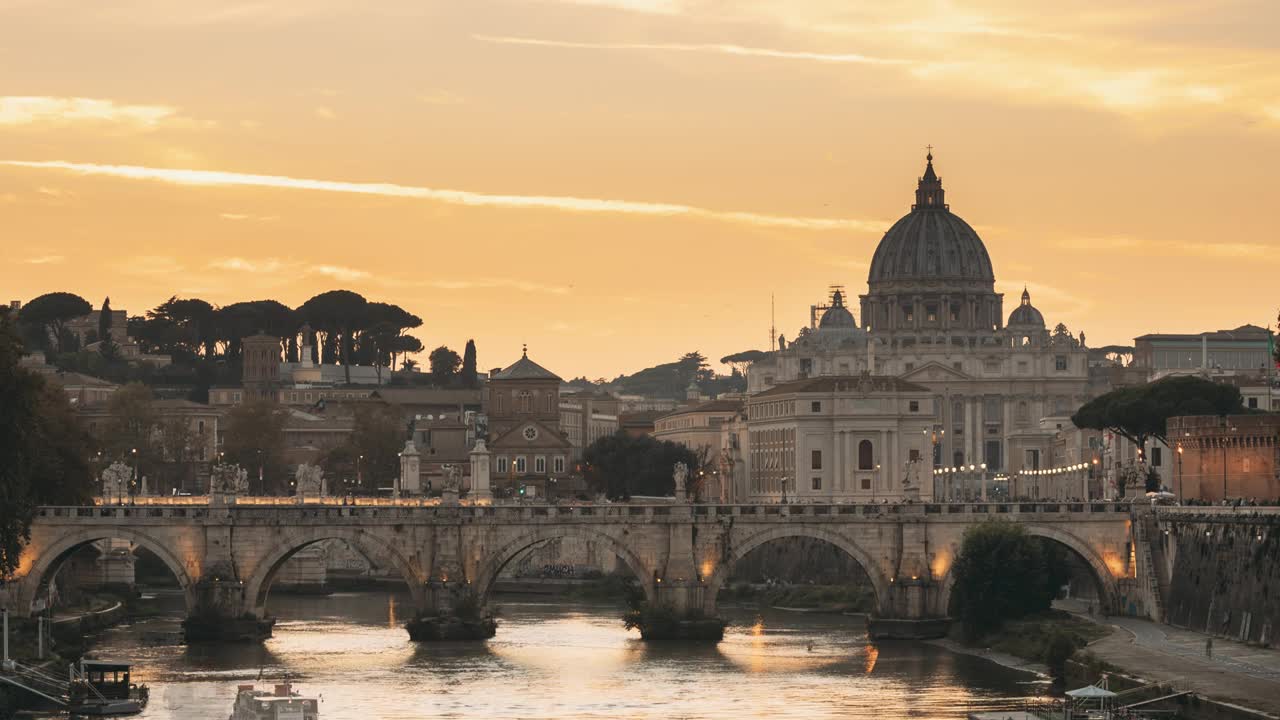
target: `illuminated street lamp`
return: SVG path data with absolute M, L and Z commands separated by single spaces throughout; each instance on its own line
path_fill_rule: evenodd
M 1176 489 L 1175 489 L 1179 503 L 1181 502 L 1182 496 L 1182 485 L 1181 481 L 1182 475 L 1182 464 L 1184 448 L 1181 443 L 1178 443 L 1176 448 L 1177 456 L 1177 470 Z

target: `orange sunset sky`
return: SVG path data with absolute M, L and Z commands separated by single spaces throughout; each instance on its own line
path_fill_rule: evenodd
M 343 287 L 404 306 L 426 320 L 417 334 L 428 348 L 477 339 L 481 369 L 509 364 L 527 341 L 532 357 L 563 376 L 614 377 L 699 349 L 710 358 L 765 345 L 774 293 L 779 331 L 792 338 L 831 283 L 864 293 L 869 259 L 882 233 L 907 210 L 930 143 L 951 204 L 986 240 L 1008 313 L 1025 284 L 1048 321 L 1086 331 L 1090 344 L 1127 343 L 1143 332 L 1188 332 L 1275 322 L 1280 132 L 1280 3 L 1273 0 L 949 0 L 492 0 L 337 2 L 330 0 L 122 0 L 111 2 L 0 0 L 0 292 L 6 301 L 64 289 L 137 315 L 174 294 L 218 302 L 273 298 L 294 306 L 319 291 Z

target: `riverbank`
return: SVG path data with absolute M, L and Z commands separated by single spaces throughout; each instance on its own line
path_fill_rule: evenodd
M 947 638 L 925 641 L 930 644 L 963 654 L 982 657 L 1009 668 L 1031 672 L 1046 678 L 1059 679 L 1063 678 L 1066 661 L 1079 650 L 1112 633 L 1111 629 L 1060 610 L 1051 610 L 1045 613 L 1016 620 L 1006 621 L 1000 629 L 973 642 L 963 642 L 959 624 L 955 624 Z

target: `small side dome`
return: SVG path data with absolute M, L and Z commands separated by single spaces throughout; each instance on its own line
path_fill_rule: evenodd
M 843 293 L 837 289 L 832 296 L 831 306 L 825 310 L 819 321 L 819 329 L 857 328 L 857 324 L 853 315 L 844 305 Z
M 1045 322 L 1042 313 L 1031 304 L 1029 291 L 1024 287 L 1020 305 L 1012 311 L 1008 319 L 1007 326 L 1012 327 L 1026 327 L 1045 328 Z

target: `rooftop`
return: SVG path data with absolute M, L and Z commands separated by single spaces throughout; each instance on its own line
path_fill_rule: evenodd
M 740 399 L 717 399 L 663 413 L 655 417 L 671 417 L 685 414 L 704 413 L 731 413 L 739 411 L 743 408 L 744 402 Z
M 546 379 L 560 381 L 562 380 L 558 376 L 529 359 L 526 350 L 521 358 L 511 365 L 492 376 L 493 380 Z
M 1137 337 L 1134 341 L 1191 341 L 1198 342 L 1203 338 L 1212 341 L 1243 341 L 1266 342 L 1269 333 L 1268 329 L 1250 324 L 1245 324 L 1234 329 L 1192 334 L 1165 334 L 1161 333 L 1149 334 Z

